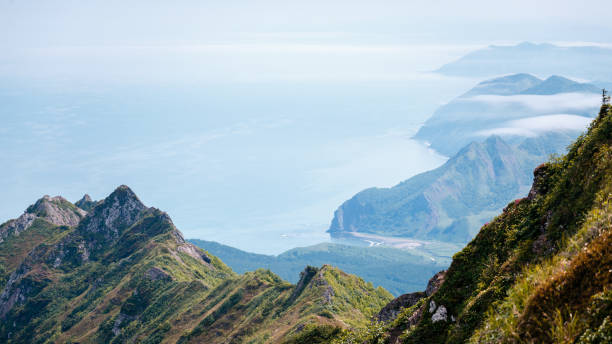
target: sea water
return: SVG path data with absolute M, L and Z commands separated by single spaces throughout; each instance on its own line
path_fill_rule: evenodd
M 121 183 L 130 186 L 145 204 L 167 211 L 185 237 L 216 241 L 253 252 L 276 254 L 291 248 L 329 241 L 326 231 L 336 208 L 354 194 L 368 187 L 390 187 L 416 174 L 438 167 L 447 159 L 410 137 L 437 107 L 473 86 L 473 80 L 447 78 L 424 73 L 409 80 L 394 81 L 326 82 L 292 82 L 161 84 L 105 84 L 26 81 L 4 83 L 0 88 L 0 112 L 2 116 L 0 165 L 4 166 L 0 186 L 6 196 L 0 200 L 1 221 L 17 217 L 26 207 L 44 194 L 60 194 L 74 202 L 87 192 L 95 199 L 102 199 Z

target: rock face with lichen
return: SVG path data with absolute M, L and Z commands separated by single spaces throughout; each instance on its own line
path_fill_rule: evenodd
M 36 219 L 41 219 L 58 226 L 68 226 L 72 227 L 76 226 L 85 215 L 85 211 L 75 206 L 60 196 L 51 197 L 46 195 L 35 203 L 27 208 L 24 213 L 19 218 L 8 221 L 0 226 L 0 242 L 4 241 L 10 235 L 18 235 L 29 228 Z

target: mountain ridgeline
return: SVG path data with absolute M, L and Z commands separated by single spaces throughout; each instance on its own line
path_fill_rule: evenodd
M 436 72 L 445 75 L 473 77 L 486 77 L 523 72 L 550 75 L 556 73 L 560 73 L 577 78 L 592 80 L 612 80 L 612 64 L 610 57 L 612 51 L 609 47 L 593 46 L 561 46 L 545 43 L 540 44 L 528 42 L 523 42 L 516 45 L 507 46 L 493 45 L 472 52 L 439 68 Z
M 494 136 L 481 143 L 474 142 L 464 148 L 442 166 L 409 179 L 391 188 L 373 188 L 362 191 L 340 206 L 334 215 L 329 231 L 332 235 L 339 236 L 356 232 L 372 233 L 391 236 L 400 236 L 456 242 L 467 242 L 475 235 L 480 225 L 488 220 L 510 200 L 528 191 L 531 180 L 531 171 L 535 161 L 523 158 L 529 155 L 512 147 L 499 137 Z
M 365 325 L 374 314 L 393 298 L 388 292 L 328 265 L 319 268 L 307 267 L 295 286 L 266 270 L 259 270 L 240 275 L 235 273 L 217 258 L 186 242 L 167 214 L 155 208 L 146 207 L 127 186 L 120 186 L 104 200 L 95 203 L 85 196 L 80 208 L 60 197 L 44 197 L 26 210 L 23 215 L 0 226 L 1 241 L 0 246 L 0 320 L 0 341 L 10 343 L 159 343 L 163 342 L 196 343 L 248 342 L 253 343 L 281 342 L 307 326 L 326 326 L 332 329 Z

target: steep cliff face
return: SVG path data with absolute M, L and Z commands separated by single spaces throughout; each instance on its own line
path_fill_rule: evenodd
M 527 197 L 512 202 L 492 221 L 485 225 L 465 249 L 455 255 L 439 290 L 411 309 L 406 307 L 387 331 L 392 334 L 400 332 L 396 339 L 408 343 L 503 343 L 507 342 L 550 343 L 570 342 L 589 343 L 608 343 L 612 332 L 611 319 L 612 307 L 610 290 L 612 286 L 612 211 L 610 207 L 612 194 L 612 111 L 606 105 L 592 124 L 587 134 L 580 137 L 571 147 L 567 155 L 542 165 L 535 170 L 533 186 Z
M 467 242 L 475 235 L 479 227 L 497 212 L 510 200 L 526 193 L 531 182 L 531 173 L 535 158 L 521 150 L 512 147 L 499 137 L 493 136 L 481 143 L 474 142 L 465 147 L 441 167 L 409 179 L 392 188 L 386 189 L 373 188 L 362 191 L 340 206 L 335 213 L 329 231 L 333 236 L 353 232 L 361 232 L 392 236 L 401 236 L 455 242 Z
M 40 204 L 59 200 L 45 198 L 26 212 L 37 217 L 30 227 L 0 243 L 0 257 L 12 263 L 4 266 L 0 297 L 0 337 L 3 342 L 15 343 L 76 342 L 86 343 L 161 342 L 207 343 L 242 342 L 257 343 L 278 342 L 298 333 L 309 323 L 335 327 L 363 326 L 374 313 L 392 298 L 389 293 L 329 266 L 320 269 L 310 268 L 308 276 L 297 288 L 264 269 L 238 276 L 215 257 L 186 242 L 167 214 L 155 208 L 146 207 L 127 186 L 121 186 L 97 204 L 76 225 L 68 215 L 59 216 Z M 25 253 L 16 258 L 10 252 L 14 247 Z M 79 215 L 85 212 L 71 204 L 67 207 Z M 36 245 L 24 242 L 24 238 L 36 238 Z M 61 225 L 55 225 L 41 217 L 55 221 Z

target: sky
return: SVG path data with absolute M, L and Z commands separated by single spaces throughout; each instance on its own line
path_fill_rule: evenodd
M 252 251 L 270 253 L 327 240 L 325 233 L 336 207 L 353 194 L 367 187 L 389 187 L 418 173 L 438 167 L 447 159 L 410 138 L 437 107 L 473 87 L 479 79 L 445 77 L 429 72 L 469 52 L 493 44 L 514 44 L 522 41 L 547 42 L 569 45 L 611 45 L 612 22 L 599 18 L 612 10 L 610 1 L 518 1 L 501 3 L 488 1 L 86 1 L 0 1 L 0 176 L 0 222 L 16 217 L 42 194 L 62 195 L 74 202 L 87 192 L 96 200 L 105 197 L 118 185 L 129 184 L 146 204 L 167 211 L 186 237 L 216 240 Z M 524 128 L 525 122 L 511 122 L 507 128 Z

